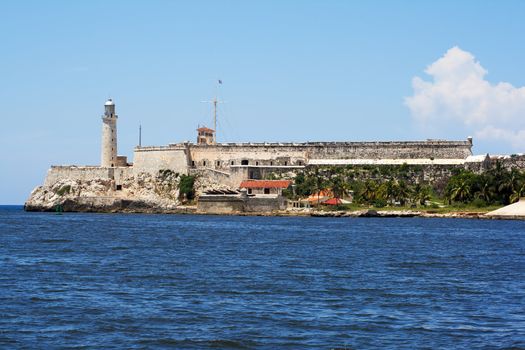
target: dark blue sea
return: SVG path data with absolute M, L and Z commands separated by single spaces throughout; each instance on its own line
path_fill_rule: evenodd
M 525 349 L 525 222 L 452 219 L 388 218 L 312 218 L 118 214 L 26 213 L 19 207 L 0 207 L 0 349 L 392 349 Z

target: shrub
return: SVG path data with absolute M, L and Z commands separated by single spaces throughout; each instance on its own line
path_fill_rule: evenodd
M 488 205 L 486 201 L 480 198 L 475 198 L 471 203 L 474 207 L 478 208 L 482 208 L 487 206 Z
M 195 176 L 187 175 L 181 175 L 179 185 L 179 199 L 184 199 L 190 200 L 194 199 L 195 195 L 194 184 L 195 180 Z
M 69 194 L 71 190 L 71 186 L 69 185 L 65 185 L 56 191 L 56 194 L 60 196 L 63 196 L 65 194 Z
M 378 208 L 382 208 L 386 206 L 387 204 L 387 202 L 383 199 L 377 199 L 372 202 L 374 203 L 372 203 L 374 207 Z

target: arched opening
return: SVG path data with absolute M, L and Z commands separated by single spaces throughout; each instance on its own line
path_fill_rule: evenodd
M 247 160 L 241 160 L 241 165 L 248 165 L 249 163 L 249 161 Z

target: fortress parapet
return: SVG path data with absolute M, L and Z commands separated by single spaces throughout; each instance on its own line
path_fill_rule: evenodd
M 65 179 L 84 182 L 90 181 L 98 179 L 113 180 L 117 185 L 124 179 L 133 175 L 133 167 L 111 167 L 89 166 L 51 166 L 47 173 L 44 186 L 50 186 L 59 181 Z

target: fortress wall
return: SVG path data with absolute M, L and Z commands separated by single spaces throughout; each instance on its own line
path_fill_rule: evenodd
M 248 165 L 282 165 L 286 164 L 288 165 L 300 163 L 304 164 L 307 158 L 307 153 L 304 148 L 298 147 L 274 146 L 252 146 L 246 145 L 242 146 L 232 145 L 227 146 L 221 145 L 192 145 L 190 149 L 190 157 L 196 167 L 212 167 L 218 169 L 226 169 L 233 165 L 241 165 L 242 161 L 248 161 Z
M 50 186 L 57 182 L 61 180 L 67 179 L 74 180 L 87 181 L 95 179 L 107 179 L 111 178 L 111 173 L 110 175 L 111 168 L 91 167 L 63 166 L 52 166 L 47 172 L 46 181 L 44 182 L 44 186 Z
M 200 180 L 201 183 L 206 184 L 212 186 L 218 185 L 218 184 L 227 186 L 234 187 L 236 180 L 236 176 L 231 172 L 227 172 L 219 171 L 215 169 L 207 168 L 192 168 L 189 172 L 190 176 L 191 175 L 197 176 Z
M 334 159 L 415 159 L 419 158 L 424 159 L 436 158 L 445 159 L 464 159 L 473 154 L 471 151 L 472 144 L 468 141 L 422 141 L 420 142 L 369 142 L 338 144 L 330 145 L 323 147 L 314 147 L 310 154 L 310 158 L 321 159 L 323 158 Z
M 304 165 L 308 159 L 381 159 L 385 158 L 394 159 L 433 159 L 464 159 L 471 155 L 472 142 L 468 141 L 418 141 L 414 142 L 350 142 L 282 144 L 229 144 L 207 145 L 190 145 L 190 165 L 192 160 L 196 167 L 212 167 L 217 169 L 226 168 L 232 165 L 241 165 L 241 161 L 248 160 L 248 165 Z
M 120 184 L 124 179 L 133 176 L 133 169 L 130 167 L 119 167 L 115 168 L 82 166 L 52 166 L 48 171 L 44 185 L 46 186 L 50 186 L 59 181 L 66 179 L 85 182 L 97 179 L 114 179 L 116 184 Z
M 508 170 L 515 169 L 525 169 L 525 155 L 511 155 L 513 156 L 506 157 L 502 159 L 495 159 L 491 160 L 492 166 L 495 166 L 498 161 L 500 162 L 502 166 Z
M 60 180 L 68 179 L 73 180 L 88 181 L 99 178 L 106 179 L 110 179 L 112 176 L 112 168 L 92 167 L 63 166 L 52 166 L 48 171 L 44 185 L 49 187 Z
M 143 147 L 141 148 L 135 148 L 133 166 L 135 174 L 143 172 L 153 174 L 157 174 L 159 170 L 165 169 L 169 169 L 177 173 L 183 174 L 187 174 L 188 170 L 188 162 L 186 149 L 181 147 Z
M 124 180 L 125 179 L 133 177 L 134 173 L 134 171 L 133 167 L 118 167 L 112 169 L 113 171 L 113 176 L 116 185 L 121 185 Z

